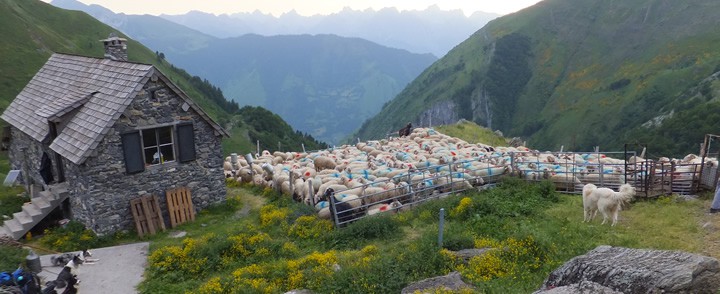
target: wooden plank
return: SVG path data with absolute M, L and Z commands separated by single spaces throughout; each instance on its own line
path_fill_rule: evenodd
M 164 231 L 166 229 L 163 218 L 161 209 L 160 209 L 158 201 L 156 196 L 152 195 L 152 205 L 151 209 L 153 210 L 153 216 L 155 220 L 155 226 L 160 229 Z
M 188 188 L 184 188 L 184 192 L 186 205 L 187 212 L 189 216 L 189 220 L 194 221 L 195 219 L 195 213 L 192 200 L 191 194 L 189 189 Z
M 144 213 L 146 218 L 148 219 L 148 228 L 151 235 L 155 235 L 156 231 L 154 226 L 150 220 L 150 216 L 152 215 L 150 209 L 149 197 L 144 195 L 141 199 Z
M 182 200 L 180 197 L 179 189 L 175 189 L 173 194 L 173 198 L 176 204 L 176 210 L 177 208 L 179 218 L 178 219 L 178 223 L 181 224 L 186 222 L 186 216 L 184 208 L 183 210 L 183 205 Z
M 171 227 L 174 228 L 178 225 L 177 223 L 176 206 L 172 198 L 172 190 L 168 190 L 167 192 L 166 190 L 166 197 L 167 201 L 168 211 L 170 218 Z
M 138 206 L 139 203 L 140 205 L 140 199 L 132 199 L 130 202 L 131 207 L 131 211 L 134 219 L 137 232 L 139 237 L 143 237 L 145 231 L 141 222 L 142 222 L 141 210 Z

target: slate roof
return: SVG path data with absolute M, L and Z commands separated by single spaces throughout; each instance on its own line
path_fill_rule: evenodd
M 228 136 L 227 132 L 218 125 L 184 93 L 151 65 L 55 53 L 51 57 L 13 101 L 0 117 L 37 141 L 43 141 L 49 133 L 48 120 L 55 121 L 65 114 L 77 110 L 76 114 L 69 120 L 50 146 L 52 150 L 76 164 L 80 164 L 86 160 L 153 74 L 157 75 L 186 102 L 213 126 L 219 134 Z

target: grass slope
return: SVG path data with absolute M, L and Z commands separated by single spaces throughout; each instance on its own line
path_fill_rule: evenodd
M 174 231 L 162 232 L 143 240 L 151 242 L 145 278 L 139 288 L 140 293 L 279 293 L 294 289 L 309 289 L 316 293 L 396 293 L 411 282 L 456 270 L 461 272 L 465 281 L 475 285 L 480 293 L 529 293 L 537 289 L 550 272 L 565 262 L 600 245 L 687 251 L 718 258 L 720 254 L 719 238 L 715 231 L 720 225 L 718 217 L 706 212 L 711 202 L 707 194 L 697 200 L 686 200 L 670 197 L 649 201 L 637 201 L 625 209 L 617 226 L 600 225 L 600 220 L 582 223 L 582 200 L 578 195 L 558 195 L 549 182 L 531 184 L 515 179 L 506 179 L 496 189 L 453 196 L 429 202 L 405 212 L 381 215 L 359 221 L 339 230 L 333 230 L 330 222 L 317 219 L 312 208 L 297 203 L 268 189 L 232 186 L 228 190 L 228 202 L 199 212 L 196 220 L 175 229 L 188 232 L 185 238 L 172 238 Z M 35 239 L 34 247 L 46 246 L 55 251 L 77 250 L 89 243 L 109 245 L 133 240 L 126 235 L 96 237 L 81 228 L 49 232 Z M 464 265 L 447 251 L 464 248 L 501 248 L 481 257 L 476 257 Z M 27 252 L 0 246 L 5 254 L 0 256 L 0 270 L 14 268 Z M 445 208 L 446 216 L 443 247 L 437 247 L 438 211 Z
M 601 226 L 598 219 L 591 223 L 582 223 L 582 201 L 577 195 L 559 195 L 554 192 L 551 183 L 529 184 L 516 180 L 509 180 L 492 190 L 455 196 L 425 204 L 410 211 L 364 219 L 340 230 L 331 230 L 328 222 L 316 219 L 311 210 L 271 191 L 252 188 L 233 188 L 229 190 L 230 204 L 203 212 L 194 223 L 186 224 L 178 229 L 189 232 L 185 239 L 168 238 L 166 233 L 153 237 L 145 281 L 140 286 L 140 293 L 160 293 L 193 291 L 199 293 L 281 293 L 293 289 L 309 289 L 317 293 L 396 293 L 410 282 L 458 270 L 483 293 L 529 293 L 537 289 L 550 272 L 574 256 L 583 254 L 599 245 L 606 245 L 688 251 L 718 257 L 720 251 L 704 245 L 718 237 L 700 227 L 705 223 L 717 224 L 717 220 L 709 221 L 705 212 L 710 200 L 680 201 L 667 197 L 655 201 L 637 202 L 621 214 L 621 220 L 617 227 Z M 477 247 L 505 248 L 487 256 L 475 258 L 465 265 L 453 258 L 446 251 Z M 446 216 L 443 248 L 437 247 L 438 210 L 445 208 Z
M 480 126 L 470 121 L 465 121 L 450 125 L 445 125 L 434 127 L 441 133 L 450 136 L 462 139 L 471 144 L 480 143 L 492 146 L 507 146 L 507 142 L 505 138 L 497 134 L 491 130 Z
M 416 118 L 422 112 L 443 101 L 453 101 L 456 106 L 455 112 L 461 117 L 502 131 L 509 136 L 521 136 L 529 139 L 530 145 L 540 149 L 557 149 L 561 144 L 576 150 L 587 150 L 598 145 L 608 148 L 621 148 L 623 143 L 637 143 L 637 134 L 644 134 L 642 140 L 653 148 L 677 155 L 697 151 L 692 147 L 702 141 L 703 131 L 720 128 L 720 122 L 701 117 L 703 108 L 717 109 L 718 92 L 717 79 L 705 80 L 720 69 L 720 32 L 715 29 L 720 23 L 716 16 L 720 11 L 720 3 L 709 0 L 677 1 L 655 1 L 545 0 L 527 9 L 493 20 L 426 70 L 373 118 L 365 123 L 359 133 L 360 137 L 379 137 L 387 128 L 399 128 L 409 118 Z M 654 118 L 682 111 L 683 122 L 704 126 L 680 132 L 675 125 L 660 124 L 650 128 L 641 126 Z M 664 142 L 675 141 L 678 136 L 691 141 L 677 148 L 666 148 Z

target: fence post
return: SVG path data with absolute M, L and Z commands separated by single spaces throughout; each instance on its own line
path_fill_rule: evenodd
M 330 210 L 333 221 L 336 229 L 339 227 L 339 221 L 336 209 L 335 202 L 334 191 L 329 197 L 327 201 L 329 201 L 330 206 Z
M 599 168 L 599 180 L 601 187 L 604 187 L 603 174 L 604 176 L 604 164 L 601 162 L 600 161 Z
M 451 190 L 451 194 L 455 194 L 454 189 L 453 177 L 453 173 L 452 160 L 449 164 L 448 162 L 450 172 L 449 173 L 449 182 Z
M 675 163 L 671 161 L 670 178 L 670 194 L 672 194 L 674 189 L 674 175 L 676 168 Z
M 303 153 L 306 153 L 306 149 L 305 148 L 304 143 L 301 143 L 301 148 L 302 146 Z
M 510 152 L 511 162 L 510 161 L 511 170 L 511 174 L 515 174 L 517 170 L 515 166 L 515 154 L 514 152 Z
M 439 229 L 438 242 L 438 246 L 441 247 L 443 246 L 443 240 L 444 222 L 444 218 L 445 212 L 444 208 L 441 208 L 439 214 Z
M 257 150 L 256 154 L 260 155 L 260 144 L 258 139 L 256 142 L 256 150 Z
M 315 203 L 314 192 L 313 183 L 312 179 L 308 179 L 308 197 L 311 199 L 309 200 L 312 207 L 315 207 Z
M 295 193 L 294 192 L 294 185 L 293 172 L 291 171 L 289 171 L 289 185 L 290 195 L 292 198 Z

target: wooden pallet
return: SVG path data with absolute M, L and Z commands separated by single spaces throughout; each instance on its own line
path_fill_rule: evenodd
M 161 211 L 158 204 L 157 197 L 148 194 L 130 201 L 131 209 L 139 237 L 142 237 L 146 235 L 153 235 L 159 231 L 165 230 L 165 226 Z
M 173 228 L 183 223 L 195 220 L 195 212 L 192 201 L 190 190 L 186 187 L 180 187 L 178 188 L 166 191 L 166 195 L 171 226 Z

